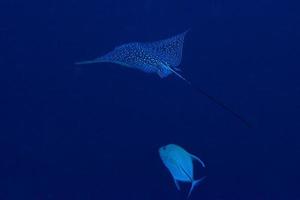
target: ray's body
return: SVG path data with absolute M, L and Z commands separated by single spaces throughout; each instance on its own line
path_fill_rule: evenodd
M 124 44 L 117 47 L 112 51 L 104 55 L 93 60 L 86 61 L 75 63 L 78 64 L 88 64 L 108 62 L 117 64 L 131 68 L 137 69 L 147 73 L 154 73 L 158 74 L 162 79 L 172 74 L 174 74 L 184 81 L 189 85 L 197 92 L 204 95 L 224 109 L 230 112 L 234 116 L 240 120 L 246 125 L 250 128 L 250 125 L 245 119 L 228 107 L 223 103 L 207 93 L 203 90 L 195 86 L 188 80 L 180 74 L 180 69 L 178 66 L 180 65 L 182 57 L 182 52 L 184 41 L 185 36 L 188 31 L 169 38 L 162 40 L 153 42 L 143 43 L 137 42 Z

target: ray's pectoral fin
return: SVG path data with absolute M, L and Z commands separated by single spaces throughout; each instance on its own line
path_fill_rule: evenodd
M 202 166 L 204 169 L 206 167 L 204 163 L 201 159 L 196 156 L 192 154 L 189 155 L 195 160 L 199 162 Z
M 92 64 L 99 63 L 103 62 L 103 60 L 99 58 L 96 58 L 96 59 L 84 61 L 74 63 L 77 65 Z

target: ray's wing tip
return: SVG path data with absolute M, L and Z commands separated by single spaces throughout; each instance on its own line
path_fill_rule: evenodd
M 74 65 L 81 65 L 83 63 L 81 62 L 74 62 Z
M 191 31 L 192 28 L 188 27 L 190 28 L 187 28 L 184 32 L 185 34 Z
M 188 28 L 181 34 L 184 35 L 184 36 L 191 31 L 191 28 Z
M 94 59 L 96 60 L 93 60 L 83 61 L 73 63 L 76 65 L 92 64 L 93 64 L 101 62 L 101 60 Z
M 81 65 L 88 64 L 87 62 L 76 62 L 73 64 L 77 65 Z

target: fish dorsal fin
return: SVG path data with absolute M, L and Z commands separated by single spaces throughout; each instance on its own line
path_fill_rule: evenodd
M 204 169 L 206 167 L 204 163 L 201 159 L 196 156 L 192 154 L 189 155 L 195 160 L 199 162 L 202 166 Z
M 161 61 L 166 62 L 169 66 L 174 67 L 178 66 L 181 62 L 182 56 L 182 52 L 184 41 L 185 36 L 188 31 L 186 31 L 173 37 L 158 41 L 146 43 L 142 43 L 140 44 L 143 49 L 149 53 L 159 58 Z

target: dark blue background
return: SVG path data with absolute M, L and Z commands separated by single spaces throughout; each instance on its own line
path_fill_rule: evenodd
M 223 200 L 295 200 L 300 199 L 299 183 L 300 83 L 299 46 L 300 22 L 299 5 L 291 1 L 267 0 L 200 0 L 167 0 L 69 0 L 28 0 L 0 0 L 0 84 L 1 90 L 0 109 L 0 200 L 7 200 L 64 200 L 137 199 L 142 200 L 165 199 L 185 199 L 185 193 L 177 191 L 169 174 L 160 161 L 157 150 L 160 146 L 170 143 L 176 143 L 202 158 L 207 165 L 206 171 L 197 171 L 198 176 L 207 175 L 206 181 L 194 191 L 192 199 Z M 134 41 L 153 41 L 166 38 L 188 29 L 192 28 L 186 38 L 182 62 L 183 74 L 195 84 L 224 102 L 251 122 L 253 128 L 249 129 L 227 112 L 194 91 L 174 76 L 162 80 L 158 77 L 111 64 L 75 66 L 74 62 L 94 58 L 123 43 Z

